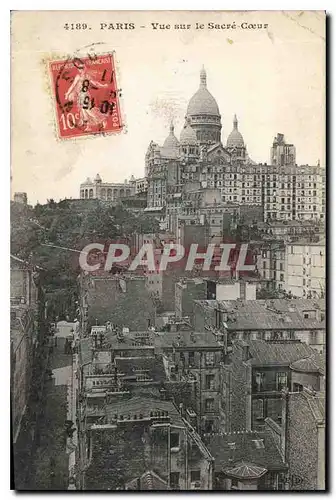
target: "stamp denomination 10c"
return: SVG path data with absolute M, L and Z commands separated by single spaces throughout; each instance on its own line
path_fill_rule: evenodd
M 50 62 L 49 65 L 55 101 L 58 134 L 61 139 L 74 138 L 82 136 L 117 132 L 122 129 L 120 106 L 119 100 L 120 90 L 117 86 L 113 54 L 99 55 L 90 55 L 86 57 L 77 57 Z

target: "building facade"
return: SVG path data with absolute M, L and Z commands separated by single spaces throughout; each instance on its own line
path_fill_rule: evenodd
M 191 99 L 187 108 L 184 126 L 178 139 L 171 124 L 169 134 L 161 147 L 152 140 L 147 151 L 145 161 L 146 178 L 148 179 L 148 207 L 160 209 L 167 207 L 168 212 L 179 212 L 184 186 L 188 183 L 199 183 L 202 188 L 220 190 L 220 202 L 239 205 L 261 206 L 264 220 L 322 220 L 325 215 L 325 173 L 319 163 L 314 166 L 296 164 L 296 151 L 294 145 L 287 143 L 283 134 L 277 134 L 272 144 L 270 164 L 257 164 L 249 157 L 244 139 L 239 129 L 237 116 L 234 116 L 233 128 L 227 139 L 226 144 L 222 144 L 221 127 L 221 115 L 216 101 L 207 88 L 206 72 L 201 69 L 199 89 Z
M 291 390 L 293 372 L 290 365 L 305 358 L 314 358 L 316 351 L 303 342 L 276 342 L 254 341 L 245 342 L 239 341 L 234 343 L 229 363 L 223 367 L 223 383 L 226 389 L 222 391 L 223 397 L 226 397 L 224 408 L 228 412 L 227 421 L 231 424 L 227 431 L 254 430 L 263 430 L 265 426 L 265 419 L 270 418 L 277 424 L 281 425 L 284 419 L 282 409 L 282 390 Z
M 326 291 L 325 274 L 326 254 L 325 238 L 315 242 L 307 240 L 301 240 L 286 244 L 285 260 L 286 258 L 286 282 L 285 286 L 286 290 L 296 297 L 305 298 L 318 298 L 325 297 Z
M 229 353 L 233 342 L 237 340 L 248 341 L 252 340 L 279 341 L 302 341 L 320 352 L 324 351 L 326 343 L 325 300 L 303 299 L 298 299 L 294 299 L 244 300 L 194 300 L 193 326 L 197 331 L 212 330 L 222 333 L 226 347 Z
M 325 490 L 326 486 L 325 481 L 325 451 L 326 429 L 325 406 L 325 392 L 304 389 L 302 392 L 292 392 L 287 395 L 287 411 L 285 412 L 286 444 L 286 453 L 289 466 L 289 484 L 291 490 Z
M 121 198 L 132 196 L 145 190 L 145 179 L 139 180 L 138 185 L 136 180 L 133 175 L 129 180 L 125 179 L 124 183 L 112 183 L 104 182 L 98 173 L 94 179 L 87 178 L 85 182 L 80 185 L 80 199 L 97 199 L 109 201 L 115 201 Z

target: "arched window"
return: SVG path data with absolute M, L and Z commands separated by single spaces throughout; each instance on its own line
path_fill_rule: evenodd
M 83 198 L 84 198 L 84 190 L 81 190 L 80 193 L 80 197 Z
M 88 191 L 89 190 L 85 189 L 85 198 L 88 198 Z
M 107 189 L 107 198 L 108 200 L 112 199 L 112 189 Z
M 93 189 L 90 189 L 89 192 L 89 198 L 93 198 Z
M 115 189 L 113 191 L 113 197 L 115 200 L 118 196 L 118 191 L 119 190 Z
M 125 193 L 124 189 L 120 189 L 120 197 L 124 197 Z
M 126 192 L 126 196 L 130 196 L 131 194 L 131 193 L 130 189 L 127 189 Z
M 105 188 L 102 188 L 101 191 L 101 198 L 104 199 L 106 198 L 106 192 Z

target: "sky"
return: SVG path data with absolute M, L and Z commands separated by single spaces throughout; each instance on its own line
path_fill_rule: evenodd
M 30 204 L 43 203 L 48 199 L 79 198 L 79 184 L 98 173 L 106 182 L 121 182 L 131 176 L 140 177 L 144 176 L 144 158 L 149 142 L 153 140 L 161 145 L 169 132 L 169 123 L 173 118 L 178 139 L 183 125 L 188 102 L 199 86 L 199 73 L 203 64 L 206 70 L 208 88 L 217 101 L 222 119 L 222 140 L 225 145 L 235 112 L 250 156 L 255 162 L 268 162 L 273 137 L 279 132 L 284 133 L 287 141 L 295 144 L 298 164 L 316 164 L 319 158 L 323 166 L 325 158 L 325 49 L 324 14 L 320 12 L 146 12 L 60 11 L 56 12 L 17 12 L 12 15 L 12 48 L 11 151 L 12 193 L 25 190 Z M 55 119 L 55 102 L 47 68 L 48 61 L 84 53 L 88 44 L 95 44 L 96 52 L 102 54 L 115 50 L 117 65 L 118 84 L 122 91 L 121 103 L 125 126 L 123 133 L 100 137 L 88 137 L 63 141 L 57 138 Z M 101 29 L 101 23 L 115 26 L 117 22 L 134 22 L 135 30 Z M 85 21 L 91 29 L 66 30 L 63 25 Z M 264 29 L 242 29 L 242 22 L 268 24 Z M 236 29 L 208 29 L 207 23 L 226 25 L 235 22 Z M 151 22 L 171 25 L 171 29 L 153 30 Z M 188 30 L 175 29 L 175 24 L 191 24 Z M 205 30 L 196 30 L 196 22 L 205 24 Z

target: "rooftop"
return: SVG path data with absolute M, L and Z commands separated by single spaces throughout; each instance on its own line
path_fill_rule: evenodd
M 153 471 L 147 471 L 139 477 L 132 480 L 127 483 L 125 489 L 128 490 L 146 491 L 147 490 L 168 490 L 169 488 L 167 482 L 164 480 Z
M 258 479 L 264 475 L 267 471 L 266 468 L 255 466 L 257 465 L 247 463 L 242 461 L 242 462 L 237 464 L 233 467 L 229 467 L 229 468 L 225 470 L 225 473 L 230 476 L 240 479 Z
M 156 347 L 164 348 L 177 347 L 193 347 L 198 348 L 202 347 L 207 348 L 212 347 L 221 348 L 221 347 L 217 340 L 215 335 L 210 332 L 204 332 L 182 331 L 184 330 L 177 332 L 165 332 L 161 334 L 155 334 L 154 339 L 154 343 Z
M 325 322 L 318 319 L 314 312 L 318 310 L 324 311 L 325 307 L 324 301 L 313 299 L 291 299 L 253 300 L 243 301 L 238 299 L 234 301 L 220 300 L 199 300 L 193 301 L 206 309 L 220 310 L 228 313 L 227 324 L 228 330 L 241 330 L 298 329 L 325 329 Z M 308 314 L 314 317 L 304 317 Z
M 309 356 L 293 362 L 290 366 L 291 369 L 297 372 L 308 373 L 318 373 L 324 376 L 325 372 L 325 356 L 317 352 L 316 352 Z
M 315 392 L 305 388 L 304 390 L 300 392 L 290 393 L 289 396 L 294 405 L 296 400 L 302 404 L 301 408 L 304 413 L 309 412 L 313 415 L 314 418 L 317 423 L 325 423 L 325 413 L 326 409 L 325 398 L 325 392 Z
M 307 344 L 299 342 L 267 342 L 260 340 L 251 340 L 249 341 L 238 341 L 233 344 L 236 346 L 242 347 L 248 345 L 249 349 L 250 359 L 252 366 L 278 365 L 285 366 L 289 365 L 299 359 L 313 355 L 316 351 Z
M 109 421 L 114 420 L 116 416 L 119 421 L 122 416 L 122 420 L 137 419 L 135 420 L 144 419 L 157 418 L 166 416 L 170 417 L 170 421 L 172 424 L 184 427 L 184 423 L 180 414 L 172 402 L 158 399 L 149 398 L 142 396 L 136 396 L 126 400 L 120 401 L 106 405 L 106 414 Z
M 118 337 L 115 333 L 107 331 L 106 338 L 113 349 L 123 349 L 127 350 L 132 349 L 135 354 L 137 350 L 149 349 L 149 351 L 154 348 L 163 349 L 167 348 L 188 346 L 189 347 L 220 347 L 214 334 L 207 332 L 196 332 L 188 330 L 184 330 L 180 329 L 179 331 L 169 331 L 159 332 L 155 331 L 133 332 L 127 332 Z
M 115 358 L 115 362 L 118 372 L 124 374 L 123 380 L 126 381 L 137 380 L 144 377 L 144 381 L 161 382 L 165 380 L 165 371 L 163 363 L 162 356 L 156 356 L 154 357 L 147 357 L 127 358 L 119 357 Z
M 240 431 L 232 433 L 217 433 L 209 435 L 205 435 L 206 445 L 215 460 L 215 470 L 219 472 L 239 465 L 243 461 L 246 463 L 271 470 L 285 469 L 286 467 L 270 431 L 267 430 L 262 432 L 252 431 Z

